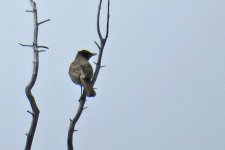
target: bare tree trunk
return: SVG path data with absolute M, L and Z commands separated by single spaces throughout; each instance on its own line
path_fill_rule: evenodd
M 109 30 L 109 20 L 110 16 L 109 12 L 110 8 L 110 0 L 108 0 L 107 18 L 106 31 L 105 37 L 103 37 L 100 28 L 100 17 L 102 2 L 102 0 L 100 0 L 98 9 L 97 20 L 97 31 L 99 36 L 100 42 L 100 44 L 98 44 L 95 40 L 95 43 L 97 46 L 99 50 L 98 59 L 97 61 L 95 70 L 94 75 L 92 81 L 93 86 L 96 82 L 100 69 L 105 66 L 101 66 L 101 64 L 102 56 L 106 41 L 107 41 Z M 75 126 L 80 117 L 82 113 L 85 108 L 84 107 L 86 101 L 86 97 L 85 90 L 84 90 L 82 95 L 81 96 L 79 100 L 79 104 L 80 103 L 76 114 L 75 115 L 73 119 L 70 119 L 70 123 L 68 133 L 67 142 L 68 150 L 73 150 L 73 132 L 78 130 L 75 130 Z
M 45 51 L 43 50 L 39 50 L 39 48 L 44 48 L 48 49 L 48 47 L 44 46 L 38 46 L 38 26 L 43 23 L 49 21 L 50 21 L 50 19 L 40 22 L 38 22 L 38 20 L 36 4 L 33 0 L 30 0 L 31 6 L 32 6 L 32 10 L 28 10 L 25 12 L 29 12 L 33 13 L 34 19 L 34 31 L 33 44 L 31 45 L 25 45 L 20 43 L 21 47 L 22 46 L 32 47 L 34 56 L 33 59 L 33 70 L 31 79 L 27 86 L 26 85 L 25 92 L 31 106 L 33 112 L 28 111 L 26 111 L 32 115 L 32 120 L 30 128 L 28 133 L 27 134 L 27 138 L 25 148 L 25 150 L 30 150 L 32 145 L 33 140 L 37 125 L 40 112 L 35 100 L 34 96 L 33 96 L 31 91 L 36 81 L 38 73 L 39 63 L 39 52 Z

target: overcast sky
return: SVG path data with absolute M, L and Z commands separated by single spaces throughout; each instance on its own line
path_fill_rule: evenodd
M 225 150 L 225 13 L 225 0 L 111 0 L 110 34 L 105 49 L 102 62 L 106 67 L 101 70 L 95 86 L 97 94 L 96 98 L 88 98 L 86 104 L 87 108 L 83 113 L 76 127 L 79 131 L 75 133 L 74 141 L 75 149 L 82 150 L 210 150 Z M 34 150 L 63 150 L 67 149 L 66 141 L 70 118 L 74 116 L 77 110 L 80 93 L 80 87 L 72 83 L 68 75 L 68 69 L 78 50 L 87 48 L 93 52 L 98 52 L 94 42 L 99 40 L 96 29 L 96 19 L 98 0 L 69 0 L 65 1 L 55 0 L 37 0 L 38 13 L 40 21 L 50 18 L 51 21 L 40 26 L 39 33 L 39 44 L 49 46 L 50 50 L 40 54 L 40 67 L 37 82 L 32 90 L 41 112 L 32 148 Z M 1 74 L 0 83 L 1 97 L 0 113 L 1 119 L 0 134 L 0 149 L 11 150 L 17 150 L 24 149 L 27 134 L 31 121 L 31 116 L 26 111 L 31 109 L 24 92 L 25 87 L 31 79 L 33 54 L 31 48 L 21 47 L 17 43 L 31 44 L 33 40 L 33 15 L 24 11 L 31 8 L 28 0 L 21 1 L 3 1 L 0 6 L 0 44 L 1 54 L 0 62 Z M 102 26 L 104 31 L 104 19 L 102 19 Z M 94 57 L 90 62 L 97 61 Z

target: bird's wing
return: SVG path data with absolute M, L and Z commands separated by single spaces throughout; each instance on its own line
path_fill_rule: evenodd
M 80 78 L 80 74 L 81 76 L 80 69 L 79 70 L 80 66 L 73 62 L 74 63 L 71 63 L 69 70 L 69 74 L 73 82 L 77 84 L 80 84 L 80 80 L 79 82 Z
M 90 64 L 91 63 L 86 63 L 88 64 L 84 64 L 80 65 L 80 70 L 81 76 L 79 77 L 87 79 L 91 79 L 93 75 L 93 70 Z

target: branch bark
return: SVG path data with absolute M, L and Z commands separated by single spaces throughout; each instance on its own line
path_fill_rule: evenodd
M 100 0 L 98 8 L 97 19 L 97 32 L 100 40 L 100 44 L 98 44 L 95 40 L 95 43 L 97 46 L 99 50 L 98 58 L 97 61 L 95 70 L 94 75 L 92 80 L 92 84 L 94 85 L 96 81 L 101 68 L 102 68 L 101 63 L 103 52 L 106 42 L 108 38 L 109 30 L 110 6 L 110 0 L 108 0 L 107 11 L 107 15 L 106 32 L 105 37 L 103 37 L 100 28 L 100 16 L 101 12 L 102 0 Z M 68 150 L 73 150 L 73 132 L 78 130 L 75 130 L 75 126 L 80 117 L 82 113 L 85 108 L 84 107 L 86 101 L 86 97 L 85 90 L 83 90 L 83 94 L 80 97 L 79 102 L 79 106 L 77 111 L 74 117 L 70 122 L 68 133 L 67 142 Z
M 33 49 L 33 70 L 30 82 L 28 84 L 25 89 L 25 92 L 31 106 L 32 110 L 32 112 L 28 111 L 26 111 L 32 115 L 32 120 L 29 131 L 27 134 L 27 139 L 26 141 L 25 150 L 30 150 L 32 145 L 33 140 L 37 125 L 40 112 L 34 97 L 31 91 L 36 81 L 38 73 L 39 63 L 39 53 L 40 51 L 38 49 L 38 27 L 40 23 L 38 23 L 38 17 L 36 3 L 32 0 L 30 0 L 32 11 L 25 11 L 27 12 L 31 12 L 33 13 L 34 21 L 34 27 L 33 44 L 31 45 L 27 45 L 19 43 L 22 46 L 32 47 Z

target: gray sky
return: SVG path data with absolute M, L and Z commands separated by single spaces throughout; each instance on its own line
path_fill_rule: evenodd
M 104 53 L 103 64 L 107 66 L 101 70 L 96 85 L 97 96 L 88 100 L 86 104 L 87 108 L 76 126 L 79 131 L 75 133 L 75 148 L 85 150 L 218 150 L 225 150 L 225 144 L 225 44 L 225 0 L 219 0 L 141 0 L 137 1 L 131 0 L 111 0 L 111 17 L 109 38 Z M 96 29 L 96 17 L 98 0 L 59 1 L 49 0 L 38 0 L 37 5 L 39 13 L 39 22 L 51 17 L 52 21 L 40 26 L 39 39 L 39 44 L 49 46 L 51 50 L 40 54 L 40 67 L 38 79 L 33 89 L 33 93 L 41 111 L 38 125 L 33 144 L 33 150 L 59 150 L 66 149 L 66 141 L 69 122 L 69 118 L 72 118 L 77 110 L 80 88 L 72 83 L 68 75 L 68 68 L 77 51 L 84 48 L 97 53 L 97 49 L 93 41 L 98 41 Z M 33 35 L 33 14 L 25 13 L 25 9 L 30 9 L 30 5 L 28 0 L 18 2 L 4 1 L 0 6 L 0 41 L 1 57 L 0 62 L 2 75 L 0 88 L 1 108 L 0 149 L 23 149 L 32 117 L 25 111 L 31 109 L 23 90 L 31 78 L 33 56 L 31 48 L 20 47 L 17 43 L 31 44 Z

